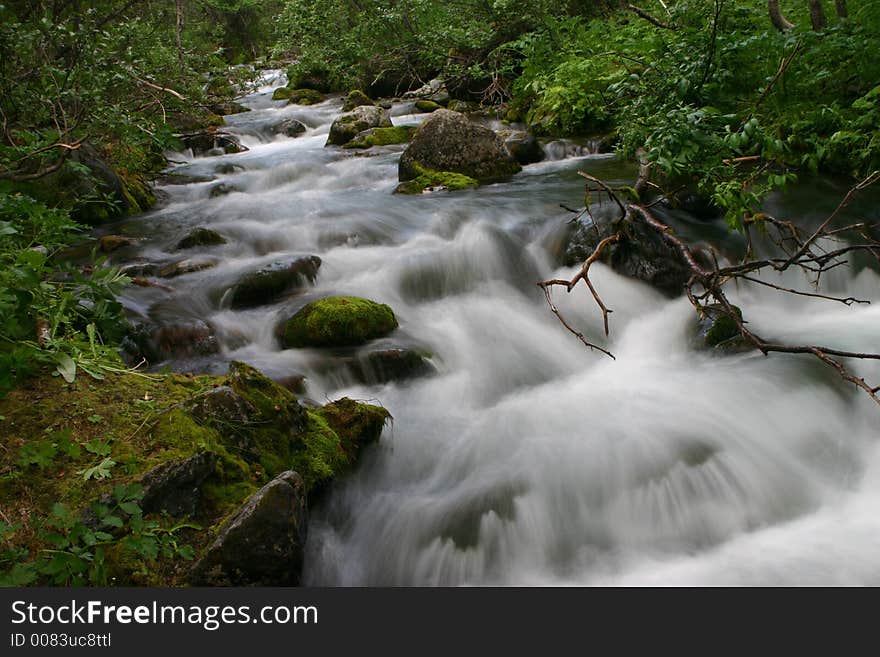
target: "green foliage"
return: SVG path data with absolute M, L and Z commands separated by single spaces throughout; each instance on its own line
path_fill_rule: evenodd
M 108 553 L 112 550 L 119 550 L 133 558 L 144 569 L 161 557 L 191 560 L 194 556 L 193 547 L 179 543 L 178 533 L 182 528 L 199 528 L 188 523 L 164 528 L 159 521 L 144 518 L 139 504 L 144 494 L 143 487 L 137 484 L 115 486 L 110 501 L 94 503 L 90 508 L 91 519 L 60 503 L 55 503 L 48 516 L 40 524 L 37 530 L 37 543 L 45 546 L 32 554 L 25 548 L 2 548 L 0 554 L 0 586 L 20 586 L 32 584 L 48 584 L 62 586 L 106 586 L 111 582 L 108 566 Z M 0 545 L 8 546 L 19 527 L 0 522 Z
M 102 259 L 96 260 L 94 268 L 82 270 L 66 265 L 58 256 L 61 247 L 72 242 L 81 229 L 64 210 L 51 209 L 25 196 L 0 193 L 0 230 L 4 234 L 0 246 L 0 396 L 20 379 L 41 366 L 50 365 L 68 382 L 73 381 L 79 369 L 98 379 L 108 370 L 120 367 L 118 356 L 103 341 L 118 339 L 124 331 L 122 309 L 115 296 L 129 280 L 112 267 L 105 267 Z

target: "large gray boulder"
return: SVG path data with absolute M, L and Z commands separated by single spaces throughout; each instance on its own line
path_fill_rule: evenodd
M 279 261 L 245 275 L 229 290 L 228 297 L 230 306 L 234 309 L 247 308 L 275 302 L 288 293 L 302 288 L 315 281 L 321 262 L 320 258 L 312 255 L 285 261 Z
M 469 121 L 463 114 L 442 109 L 434 112 L 424 122 L 411 143 L 401 156 L 399 163 L 399 180 L 406 181 L 416 179 L 427 171 L 451 172 L 461 174 L 482 182 L 493 182 L 507 177 L 521 170 L 520 166 L 507 150 L 499 137 L 489 128 Z
M 145 491 L 140 505 L 144 513 L 165 512 L 174 517 L 196 515 L 201 499 L 201 485 L 214 472 L 217 461 L 216 454 L 206 451 L 197 453 L 188 458 L 171 460 L 161 464 L 146 473 L 140 481 Z
M 343 113 L 334 122 L 331 127 L 326 145 L 342 145 L 352 140 L 357 134 L 370 128 L 385 127 L 391 127 L 392 125 L 388 112 L 381 107 L 363 105 L 354 108 L 352 111 Z
M 293 471 L 286 471 L 278 476 L 253 495 L 240 509 L 192 569 L 189 580 L 193 586 L 297 586 L 300 582 L 307 528 L 307 517 L 305 485 L 300 475 Z

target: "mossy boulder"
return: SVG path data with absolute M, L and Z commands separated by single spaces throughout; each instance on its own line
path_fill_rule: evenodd
M 347 95 L 343 104 L 342 109 L 345 112 L 350 111 L 359 106 L 371 106 L 375 104 L 373 100 L 368 97 L 365 93 L 359 90 L 352 90 Z
M 111 253 L 124 247 L 136 244 L 136 240 L 129 237 L 111 234 L 102 236 L 99 241 L 100 250 L 105 253 Z
M 504 139 L 504 145 L 516 161 L 522 165 L 525 165 L 539 162 L 545 159 L 546 155 L 541 145 L 534 136 L 524 132 L 513 132 Z
M 217 263 L 213 260 L 192 258 L 176 261 L 168 264 L 159 269 L 158 275 L 163 278 L 172 278 L 187 274 L 205 270 L 214 267 Z
M 335 296 L 311 302 L 279 326 L 278 333 L 281 344 L 285 347 L 335 347 L 356 346 L 387 335 L 397 328 L 398 322 L 390 306 L 359 297 Z
M 384 127 L 389 128 L 393 126 L 386 110 L 376 106 L 360 106 L 349 112 L 344 113 L 333 122 L 325 145 L 343 145 L 355 138 L 358 134 L 372 128 Z
M 297 586 L 300 582 L 307 529 L 306 490 L 302 479 L 295 471 L 286 471 L 272 480 L 251 497 L 224 527 L 218 537 L 192 569 L 189 579 L 190 584 L 196 586 Z
M 176 244 L 176 250 L 184 250 L 198 247 L 222 245 L 228 242 L 222 235 L 215 231 L 204 227 L 196 227 Z
M 342 146 L 343 148 L 350 149 L 366 149 L 375 146 L 382 146 L 408 143 L 412 138 L 416 130 L 415 126 L 396 126 L 390 127 L 371 128 L 360 133 L 350 141 Z
M 291 89 L 287 87 L 283 87 L 275 90 L 273 94 L 273 100 L 287 100 L 288 104 L 309 105 L 317 104 L 324 101 L 325 97 L 321 92 L 311 89 Z
M 288 87 L 293 88 L 299 88 L 312 89 L 324 93 L 328 93 L 334 90 L 335 85 L 332 75 L 328 69 L 321 66 L 296 64 L 287 69 Z
M 417 111 L 421 113 L 431 113 L 440 109 L 443 109 L 441 105 L 431 100 L 419 100 L 415 102 L 414 106 Z
M 417 132 L 413 140 L 401 156 L 398 169 L 400 180 L 404 182 L 418 178 L 425 170 L 458 173 L 474 179 L 481 183 L 502 180 L 520 171 L 521 167 L 507 150 L 498 136 L 489 128 L 469 121 L 463 114 L 446 110 L 437 110 L 428 117 Z
M 275 302 L 284 295 L 314 282 L 321 264 L 321 259 L 316 256 L 307 256 L 288 261 L 280 261 L 245 275 L 229 290 L 228 299 L 230 306 L 235 309 L 247 308 Z
M 466 175 L 449 171 L 434 171 L 422 168 L 418 165 L 414 165 L 418 174 L 417 178 L 400 183 L 394 191 L 399 194 L 420 194 L 426 191 L 454 191 L 468 189 L 474 189 L 480 186 L 478 181 Z

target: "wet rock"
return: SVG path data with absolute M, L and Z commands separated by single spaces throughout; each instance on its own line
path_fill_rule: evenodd
M 235 192 L 241 191 L 238 187 L 232 184 L 224 182 L 222 182 L 211 187 L 209 191 L 209 198 L 215 198 Z
M 272 96 L 273 100 L 287 100 L 287 104 L 308 105 L 318 104 L 326 100 L 323 94 L 317 90 L 301 88 L 296 89 L 288 87 L 282 87 L 275 90 Z
M 211 156 L 244 152 L 248 149 L 241 145 L 236 136 L 218 131 L 207 130 L 180 136 L 182 144 L 192 151 L 194 156 Z
M 118 235 L 105 235 L 100 238 L 99 242 L 100 250 L 105 253 L 110 253 L 124 247 L 136 244 L 136 239 Z
M 421 174 L 414 179 L 400 183 L 395 189 L 393 193 L 410 195 L 443 191 L 454 191 L 468 189 L 474 189 L 480 186 L 478 181 L 465 175 L 451 172 L 443 172 L 423 170 Z
M 157 183 L 164 185 L 186 185 L 202 183 L 214 181 L 216 178 L 210 175 L 197 175 L 174 173 L 168 173 L 158 178 Z
M 283 347 L 332 347 L 357 346 L 390 333 L 398 326 L 397 319 L 389 306 L 358 297 L 344 297 L 338 296 L 321 299 L 308 304 L 289 319 L 281 324 L 278 329 L 278 336 Z
M 434 366 L 421 354 L 415 350 L 394 348 L 369 353 L 345 359 L 343 365 L 350 375 L 360 383 L 373 384 L 407 380 L 428 376 L 436 372 Z
M 290 261 L 276 262 L 259 270 L 247 274 L 230 289 L 228 298 L 230 306 L 235 309 L 247 308 L 275 302 L 284 295 L 314 282 L 321 264 L 321 259 L 316 256 L 307 256 Z
M 481 111 L 481 107 L 479 103 L 471 101 L 452 99 L 447 105 L 447 109 L 461 113 L 472 113 Z
M 293 393 L 299 395 L 305 394 L 306 390 L 306 379 L 305 375 L 299 374 L 290 374 L 276 379 L 276 382 L 283 387 Z
M 274 127 L 274 131 L 278 134 L 283 134 L 289 137 L 296 137 L 306 132 L 308 128 L 300 121 L 293 118 L 289 118 L 281 121 Z
M 704 308 L 703 314 L 697 319 L 693 329 L 693 338 L 694 346 L 699 349 L 716 349 L 726 351 L 745 351 L 755 348 L 752 344 L 746 341 L 741 335 L 735 321 L 720 304 L 712 304 Z M 732 307 L 742 321 L 742 311 L 736 306 Z
M 377 106 L 361 106 L 343 114 L 332 123 L 326 145 L 343 145 L 350 141 L 359 133 L 371 128 L 384 127 L 393 127 L 388 112 Z
M 220 101 L 210 105 L 209 110 L 215 114 L 223 116 L 224 115 L 232 115 L 251 111 L 250 108 L 233 101 Z
M 154 329 L 150 335 L 150 340 L 158 356 L 162 359 L 211 355 L 219 351 L 219 345 L 212 327 L 202 320 L 194 318 L 164 325 Z
M 137 262 L 122 266 L 119 272 L 131 278 L 157 276 L 160 269 L 160 265 L 156 263 L 146 262 Z
M 652 228 L 637 217 L 624 228 L 623 237 L 616 243 L 603 250 L 601 260 L 619 274 L 643 281 L 669 297 L 681 296 L 691 275 L 690 267 L 678 251 L 671 246 Z M 588 221 L 580 221 L 573 225 L 564 253 L 563 264 L 569 266 L 583 263 L 593 252 L 600 241 L 611 235 L 622 227 L 619 220 L 598 219 L 596 226 Z M 701 251 L 697 249 L 694 256 L 702 257 Z
M 159 277 L 166 278 L 171 278 L 208 269 L 215 266 L 215 262 L 208 260 L 186 259 L 167 264 L 158 271 Z
M 546 157 L 542 147 L 538 141 L 534 136 L 524 132 L 515 132 L 505 139 L 504 144 L 508 151 L 518 163 L 525 165 L 540 162 Z
M 481 182 L 491 182 L 505 178 L 521 170 L 521 166 L 515 161 L 496 134 L 488 128 L 471 122 L 462 114 L 445 110 L 437 110 L 423 123 L 411 143 L 401 156 L 399 163 L 399 180 L 406 181 L 416 179 L 427 171 L 450 172 L 464 175 Z
M 244 167 L 240 165 L 229 162 L 225 162 L 218 164 L 215 168 L 215 172 L 219 174 L 231 174 L 239 172 L 244 171 Z M 208 181 L 213 180 L 213 178 L 209 178 Z
M 445 81 L 439 78 L 434 78 L 420 88 L 405 93 L 403 97 L 407 99 L 417 99 L 428 100 L 441 105 L 447 105 L 450 101 L 450 96 L 445 87 Z
M 213 246 L 227 243 L 227 240 L 221 235 L 215 231 L 202 227 L 197 227 L 179 241 L 175 248 L 178 250 L 183 250 L 203 246 Z
M 394 127 L 388 127 L 372 128 L 359 133 L 354 139 L 343 145 L 343 148 L 350 149 L 364 149 L 376 146 L 382 146 L 408 143 L 412 138 L 416 131 L 415 126 L 396 126 Z
M 289 470 L 279 475 L 256 493 L 239 509 L 214 542 L 194 566 L 189 579 L 192 586 L 295 586 L 300 583 L 307 526 L 306 494 L 304 481 L 296 472 Z
M 359 106 L 371 106 L 375 104 L 373 100 L 368 97 L 365 93 L 359 90 L 352 90 L 347 95 L 342 108 L 343 112 L 348 112 Z
M 431 113 L 437 110 L 442 109 L 441 105 L 431 100 L 419 100 L 415 102 L 414 106 L 417 111 L 421 113 Z
M 379 99 L 375 104 L 380 107 L 386 110 L 390 110 L 393 106 L 393 101 L 390 99 Z
M 140 505 L 144 513 L 163 512 L 175 517 L 196 515 L 201 501 L 201 485 L 214 471 L 217 461 L 217 455 L 211 452 L 199 452 L 187 458 L 168 461 L 152 469 L 141 478 L 140 482 L 145 491 Z

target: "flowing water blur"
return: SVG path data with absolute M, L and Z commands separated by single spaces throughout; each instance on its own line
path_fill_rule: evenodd
M 285 106 L 269 97 L 281 79 L 267 80 L 265 88 L 243 100 L 253 111 L 226 118 L 249 152 L 201 159 L 178 153 L 175 173 L 194 177 L 189 185 L 165 185 L 163 207 L 122 227 L 143 237 L 135 256 L 150 263 L 172 260 L 174 244 L 195 225 L 210 227 L 226 236 L 228 243 L 195 253 L 215 266 L 163 282 L 173 289 L 132 287 L 124 299 L 131 313 L 162 322 L 198 317 L 215 328 L 221 353 L 167 363 L 174 370 L 224 372 L 229 360 L 246 360 L 275 378 L 305 373 L 308 397 L 320 401 L 345 396 L 382 403 L 395 417 L 379 444 L 367 450 L 357 473 L 336 487 L 311 518 L 305 581 L 317 585 L 600 584 L 880 584 L 880 454 L 877 444 L 880 409 L 808 358 L 747 354 L 720 356 L 694 351 L 688 335 L 694 313 L 685 299 L 669 301 L 650 289 L 597 265 L 593 280 L 613 312 L 608 343 L 617 360 L 587 350 L 552 317 L 534 282 L 549 276 L 571 277 L 574 269 L 554 269 L 550 255 L 569 216 L 558 204 L 576 205 L 584 199 L 578 168 L 619 184 L 631 184 L 633 169 L 608 156 L 570 157 L 583 151 L 556 142 L 549 151 L 558 158 L 528 167 L 510 182 L 455 194 L 393 195 L 400 146 L 359 154 L 324 146 L 330 123 L 339 111 L 339 99 L 311 107 Z M 393 306 L 401 328 L 380 344 L 426 350 L 438 372 L 429 378 L 370 386 L 356 384 L 316 350 L 280 350 L 273 334 L 275 324 L 312 299 L 337 293 L 364 296 Z M 734 296 L 757 331 L 783 340 L 816 341 L 843 348 L 877 351 L 880 305 L 853 306 L 786 296 L 765 288 L 743 288 Z M 323 261 L 315 287 L 273 306 L 234 311 L 223 306 L 222 292 L 243 273 L 289 255 L 318 254 Z M 841 188 L 813 186 L 773 200 L 775 210 L 820 214 L 834 206 Z M 570 320 L 597 337 L 602 319 L 584 290 L 555 298 Z M 669 217 L 683 233 L 735 251 L 743 245 L 722 226 L 679 216 Z M 834 270 L 827 288 L 880 300 L 876 272 Z M 309 130 L 297 139 L 276 136 L 271 127 L 284 118 L 298 118 Z M 419 122 L 405 104 L 392 109 L 395 124 Z M 859 362 L 857 371 L 880 380 L 880 367 Z M 801 275 L 791 272 L 781 282 L 807 289 Z M 212 198 L 212 187 L 230 185 L 231 193 Z

